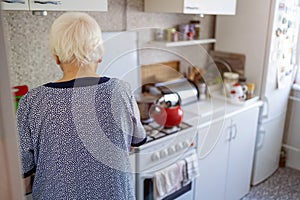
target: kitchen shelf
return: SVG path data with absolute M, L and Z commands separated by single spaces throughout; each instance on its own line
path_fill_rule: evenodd
M 153 41 L 149 42 L 149 45 L 157 45 L 167 47 L 172 47 L 189 46 L 193 45 L 204 44 L 215 43 L 216 41 L 216 39 L 212 38 L 208 39 L 193 40 L 185 41 L 172 42 L 160 41 Z

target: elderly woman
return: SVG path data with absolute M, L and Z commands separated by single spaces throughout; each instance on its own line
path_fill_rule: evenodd
M 45 84 L 29 91 L 20 101 L 17 114 L 23 174 L 25 178 L 35 175 L 32 190 L 33 199 L 111 199 L 122 200 L 135 199 L 134 194 L 132 174 L 130 170 L 129 153 L 131 146 L 139 145 L 145 142 L 145 133 L 140 121 L 137 105 L 128 84 L 115 78 L 101 77 L 95 73 L 103 53 L 101 31 L 96 21 L 88 15 L 83 13 L 65 13 L 55 20 L 52 26 L 50 36 L 50 46 L 55 60 L 63 72 L 63 77 L 59 80 Z

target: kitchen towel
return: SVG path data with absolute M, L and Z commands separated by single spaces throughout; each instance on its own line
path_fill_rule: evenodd
M 156 199 L 161 199 L 177 190 L 181 188 L 183 179 L 182 172 L 185 163 L 181 161 L 177 162 L 178 163 L 173 164 L 166 168 L 160 171 L 155 173 L 154 178 L 154 183 L 156 192 Z
M 187 179 L 190 180 L 194 179 L 195 177 L 199 176 L 199 170 L 198 161 L 198 157 L 196 153 L 195 152 L 193 153 L 189 156 L 184 159 L 186 162 L 186 167 Z

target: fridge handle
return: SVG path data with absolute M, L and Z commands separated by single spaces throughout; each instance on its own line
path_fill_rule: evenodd
M 264 105 L 263 106 L 262 118 L 264 119 L 268 118 L 269 110 L 269 101 L 267 97 L 264 97 L 263 100 L 264 104 L 263 102 Z

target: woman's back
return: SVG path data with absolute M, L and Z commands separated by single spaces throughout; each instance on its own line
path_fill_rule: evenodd
M 32 90 L 20 101 L 18 113 L 18 124 L 20 136 L 21 155 L 23 166 L 23 172 L 25 177 L 35 172 L 35 178 L 33 188 L 33 199 L 134 199 L 133 183 L 129 159 L 130 144 L 138 144 L 144 140 L 145 134 L 139 121 L 139 117 L 132 93 L 126 83 L 117 79 L 101 78 L 93 78 L 89 77 L 60 83 L 50 83 Z

